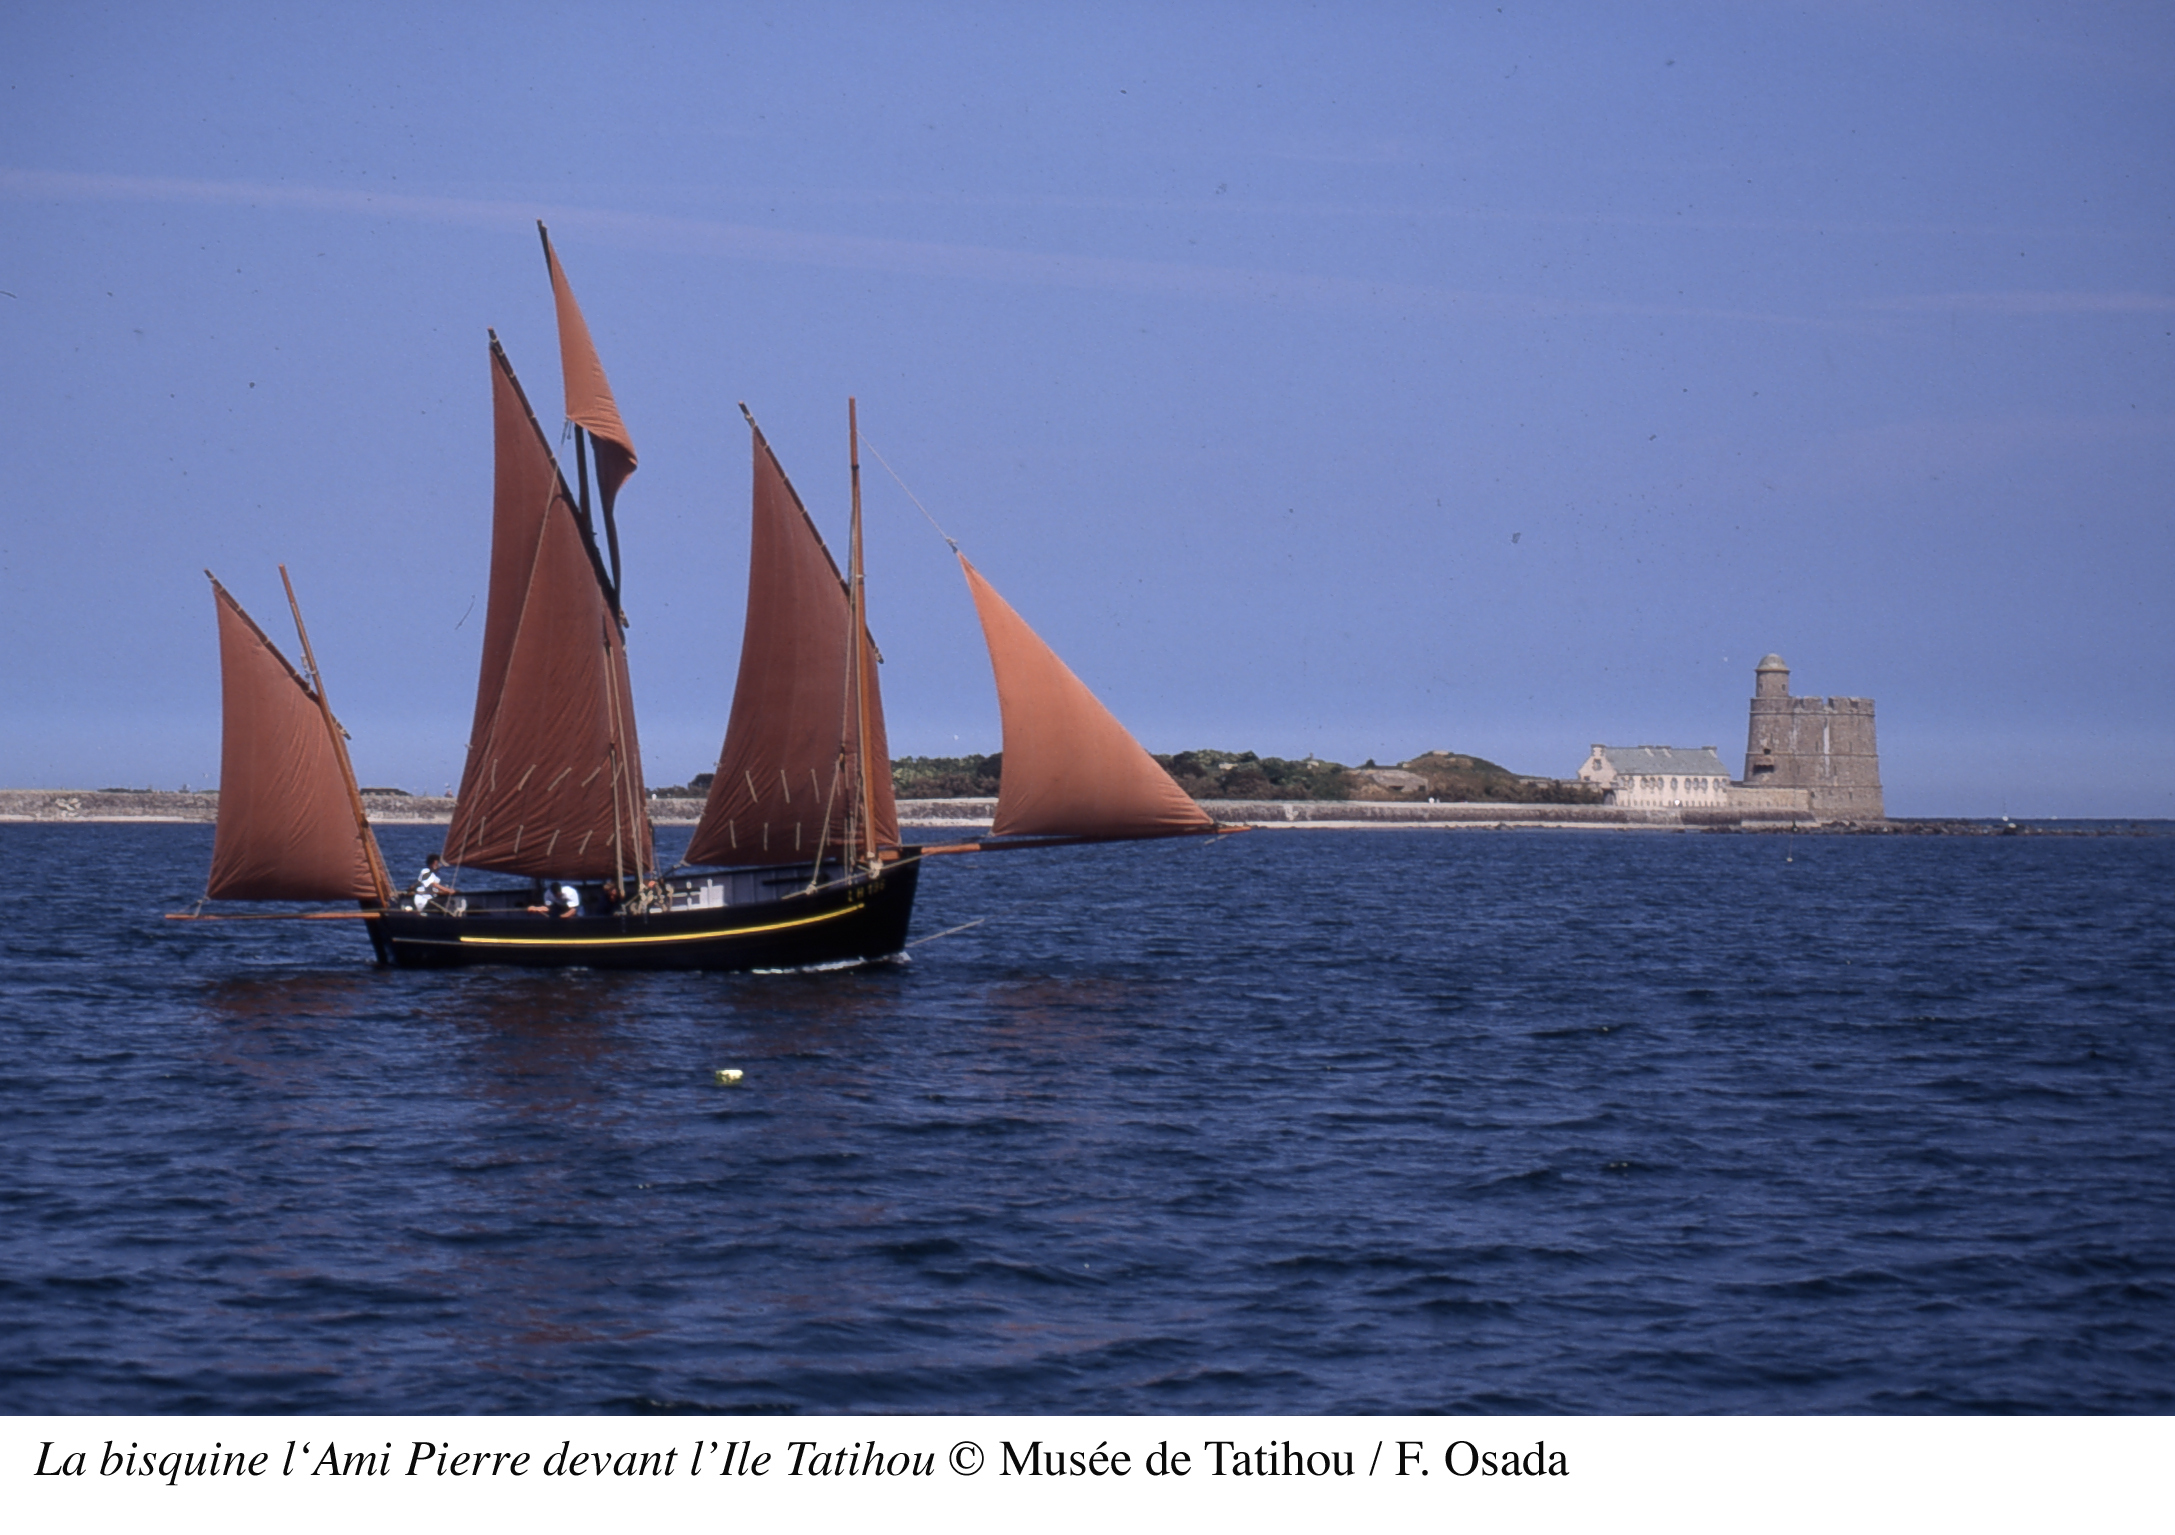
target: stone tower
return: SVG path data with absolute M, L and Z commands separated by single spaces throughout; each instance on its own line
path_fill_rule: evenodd
M 1797 698 L 1789 694 L 1789 668 L 1779 655 L 1769 654 L 1757 666 L 1755 692 L 1751 701 L 1744 783 L 1751 787 L 1800 788 L 1809 791 L 1811 811 L 1821 819 L 1859 821 L 1884 819 L 1884 806 L 1879 776 L 1873 700 L 1853 697 Z

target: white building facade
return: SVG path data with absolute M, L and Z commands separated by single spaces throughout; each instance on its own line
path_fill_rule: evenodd
M 1597 742 L 1576 776 L 1605 790 L 1605 803 L 1638 808 L 1723 808 L 1729 801 L 1730 780 L 1715 747 L 1687 748 L 1653 746 L 1611 747 Z

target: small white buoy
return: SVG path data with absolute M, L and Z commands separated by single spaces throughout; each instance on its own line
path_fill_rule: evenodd
M 737 1085 L 742 1081 L 744 1073 L 741 1069 L 726 1068 L 715 1070 L 715 1079 L 718 1085 L 725 1086 Z

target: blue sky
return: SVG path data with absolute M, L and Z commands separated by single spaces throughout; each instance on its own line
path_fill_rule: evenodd
M 620 502 L 636 693 L 651 781 L 679 782 L 715 757 L 737 659 L 748 497 L 747 400 L 834 544 L 845 527 L 845 396 L 857 394 L 866 435 L 989 577 L 1147 744 L 1389 761 L 1439 746 L 1569 775 L 1591 742 L 1713 744 L 1740 766 L 1753 664 L 1779 650 L 1799 692 L 1874 696 L 1894 814 L 2175 815 L 2175 530 L 2175 13 L 2155 6 L 1332 6 L 584 7 L 50 7 L 12 19 L 0 68 L 0 396 L 7 503 L 0 530 L 0 783 L 201 785 L 216 777 L 219 705 L 208 565 L 277 636 L 287 632 L 275 563 L 290 565 L 364 781 L 436 790 L 459 777 L 481 631 L 490 472 L 485 326 L 496 326 L 543 416 L 559 411 L 550 297 L 532 223 L 548 219 L 642 458 Z M 872 601 L 895 751 L 994 750 L 996 710 L 965 590 L 938 536 L 873 460 L 866 469 Z

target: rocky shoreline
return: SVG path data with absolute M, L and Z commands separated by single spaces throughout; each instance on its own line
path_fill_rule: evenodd
M 1807 822 L 1776 813 L 1753 817 L 1723 809 L 1646 809 L 1603 805 L 1333 801 L 1208 800 L 1200 804 L 1220 824 L 1291 830 L 1378 828 L 1623 830 L 1881 835 L 2127 835 L 2133 823 L 2122 821 L 2052 826 L 1955 818 L 1890 819 L 1864 822 Z M 9 790 L 0 790 L 0 823 L 209 823 L 216 820 L 218 793 L 139 790 Z M 901 827 L 964 831 L 988 828 L 996 807 L 993 797 L 899 801 Z M 374 824 L 443 824 L 450 821 L 454 802 L 451 798 L 397 794 L 365 794 L 365 808 Z M 650 800 L 651 819 L 657 825 L 691 825 L 700 818 L 701 799 L 657 795 Z

